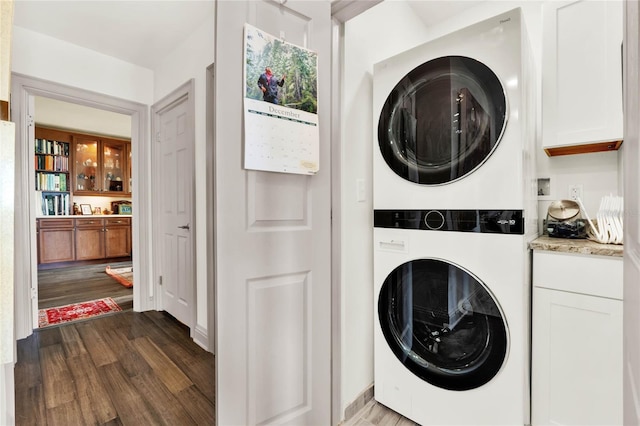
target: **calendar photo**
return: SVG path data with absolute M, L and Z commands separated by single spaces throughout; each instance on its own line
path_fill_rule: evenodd
M 244 167 L 247 169 L 302 174 L 316 174 L 319 169 L 319 134 L 317 108 L 317 53 L 284 41 L 250 25 L 245 23 L 244 66 L 244 110 L 245 134 Z

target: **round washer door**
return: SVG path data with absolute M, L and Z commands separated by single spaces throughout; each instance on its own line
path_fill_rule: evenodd
M 508 338 L 507 326 L 498 304 L 488 288 L 474 276 L 457 265 L 438 259 L 418 259 L 400 265 L 389 274 L 382 285 L 378 301 L 378 313 L 383 334 L 393 353 L 412 373 L 431 384 L 446 389 L 460 391 L 478 388 L 491 380 L 501 368 L 507 356 Z
M 386 162 L 395 173 L 409 181 L 426 185 L 439 185 L 453 182 L 473 172 L 487 160 L 498 144 L 506 127 L 507 113 L 506 95 L 503 86 L 493 71 L 477 60 L 462 56 L 446 56 L 429 61 L 415 68 L 399 81 L 389 95 L 382 109 L 378 125 L 378 139 L 381 152 Z

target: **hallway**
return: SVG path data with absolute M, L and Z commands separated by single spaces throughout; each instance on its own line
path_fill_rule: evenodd
M 214 356 L 196 345 L 189 337 L 188 329 L 165 312 L 149 311 L 142 313 L 128 311 L 94 319 L 36 330 L 31 336 L 18 342 L 18 361 L 15 367 L 16 409 L 16 425 L 42 425 L 102 424 L 120 425 L 169 424 L 215 424 L 215 395 Z

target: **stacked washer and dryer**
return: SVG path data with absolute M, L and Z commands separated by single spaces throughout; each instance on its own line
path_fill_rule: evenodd
M 530 415 L 530 254 L 527 245 L 537 235 L 536 190 L 534 171 L 535 133 L 535 87 L 531 54 L 520 8 L 516 9 L 432 41 L 374 65 L 374 200 L 375 400 L 422 425 L 507 425 L 528 424 Z

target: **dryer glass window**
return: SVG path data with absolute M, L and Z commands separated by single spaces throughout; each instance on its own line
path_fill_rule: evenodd
M 485 65 L 471 58 L 459 56 L 450 56 L 431 60 L 419 66 L 406 75 L 394 88 L 384 104 L 379 121 L 378 130 L 379 147 L 386 162 L 393 171 L 406 180 L 425 185 L 438 185 L 452 182 L 462 178 L 475 170 L 487 160 L 498 144 L 506 126 L 507 110 L 505 91 L 497 76 Z
M 445 389 L 461 391 L 477 388 L 490 381 L 498 372 L 506 359 L 507 349 L 507 327 L 499 306 L 487 287 L 471 274 L 458 266 L 438 259 L 418 259 L 399 266 L 387 277 L 382 286 L 378 302 L 378 313 L 384 337 L 395 355 L 413 374 L 434 385 Z

